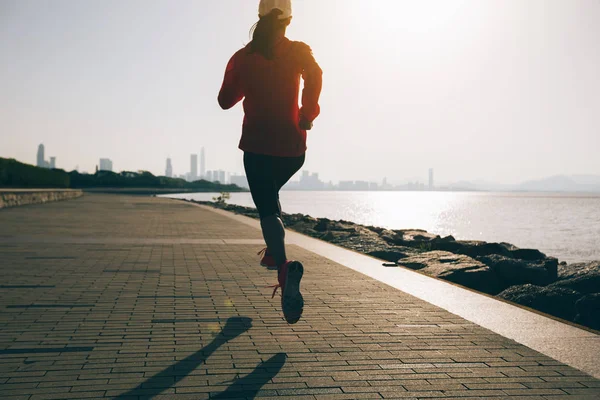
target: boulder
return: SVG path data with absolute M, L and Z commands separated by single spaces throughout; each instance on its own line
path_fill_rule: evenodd
M 525 284 L 511 287 L 500 293 L 498 297 L 515 303 L 535 309 L 540 311 L 566 320 L 573 321 L 577 313 L 575 305 L 576 301 L 581 298 L 581 294 L 571 289 L 554 287 L 543 287 L 531 284 Z
M 373 250 L 368 252 L 367 254 L 373 257 L 389 262 L 395 263 L 402 259 L 406 258 L 414 254 L 414 250 L 404 247 L 390 247 L 385 249 L 379 250 Z
M 380 234 L 386 229 L 384 228 L 383 228 L 372 226 L 366 226 L 366 229 L 368 229 L 373 232 L 379 235 Z
M 577 314 L 575 318 L 575 322 L 593 329 L 600 330 L 600 293 L 593 294 L 584 296 L 578 300 L 575 304 Z
M 435 242 L 438 243 L 445 243 L 454 242 L 457 240 L 451 235 L 447 235 L 449 236 L 442 237 L 438 239 L 434 239 Z
M 539 262 L 531 261 L 519 260 L 496 254 L 487 256 L 477 257 L 477 260 L 482 262 L 492 268 L 492 269 L 504 283 L 505 287 L 529 283 L 541 286 L 544 286 L 556 281 L 558 260 L 551 258 Z
M 568 288 L 579 292 L 583 294 L 589 294 L 600 293 L 600 264 L 599 260 L 594 262 L 573 264 L 569 265 L 562 265 L 558 266 L 558 281 L 557 281 L 551 285 L 554 287 Z
M 558 269 L 558 279 L 567 279 L 572 278 L 578 276 L 594 274 L 600 274 L 600 261 L 592 261 L 594 262 L 583 263 L 569 264 L 569 265 L 561 263 Z
M 580 275 L 567 279 L 559 280 L 549 286 L 560 288 L 566 288 L 574 290 L 583 294 L 589 294 L 600 293 L 600 273 L 596 273 L 594 274 L 584 275 Z
M 512 258 L 523 260 L 532 261 L 539 261 L 543 260 L 547 258 L 545 254 L 536 249 L 520 249 L 515 247 L 514 249 L 509 249 L 510 254 Z M 510 246 L 513 246 L 511 245 L 507 244 Z
M 327 219 L 323 218 L 320 218 L 316 224 L 312 229 L 318 232 L 325 232 L 332 229 L 330 229 L 330 225 L 331 221 Z
M 478 257 L 496 254 L 510 257 L 510 250 L 506 244 L 498 243 L 490 243 L 482 241 L 446 241 L 446 242 L 437 240 L 437 241 L 432 242 L 432 248 L 436 250 L 448 251 L 457 254 L 462 254 L 471 257 Z
M 501 284 L 495 273 L 486 265 L 474 259 L 464 255 L 459 255 L 448 252 L 440 251 L 433 251 L 401 259 L 399 262 L 400 265 L 419 271 L 431 276 L 442 279 L 489 294 L 497 294 L 502 288 Z
M 316 224 L 312 229 L 318 232 L 334 231 L 347 232 L 356 232 L 357 228 L 352 224 L 344 221 L 344 222 L 331 221 L 331 220 L 324 218 L 320 218 Z
M 430 244 L 435 240 L 439 240 L 440 236 L 429 233 L 423 230 L 416 230 L 413 229 L 409 230 L 385 230 L 381 232 L 380 236 L 389 243 L 395 245 L 417 248 L 425 248 L 430 251 L 432 248 Z
M 313 225 L 317 223 L 317 219 L 306 215 L 300 214 L 285 214 L 281 217 L 283 221 L 286 226 L 292 226 L 299 223 L 312 223 Z

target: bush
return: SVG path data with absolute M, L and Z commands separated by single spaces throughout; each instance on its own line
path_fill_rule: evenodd
M 65 171 L 58 169 L 48 169 L 22 163 L 12 159 L 8 159 L 0 158 L 0 187 L 11 188 L 70 188 L 70 177 Z
M 221 192 L 220 196 L 216 197 L 213 197 L 213 201 L 219 205 L 225 205 L 227 200 L 231 199 L 230 198 L 230 193 L 226 192 Z
M 99 171 L 94 174 L 82 174 L 76 171 L 67 172 L 56 169 L 52 170 L 21 163 L 13 159 L 6 159 L 0 158 L 0 187 L 23 188 L 73 188 L 80 189 L 93 188 L 168 189 L 197 190 L 203 192 L 238 192 L 244 190 L 235 185 L 223 185 L 203 180 L 189 182 L 178 178 L 158 177 L 147 171 L 132 172 L 126 171 L 119 173 L 108 171 Z

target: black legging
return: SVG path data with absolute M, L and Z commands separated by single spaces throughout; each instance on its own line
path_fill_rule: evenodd
M 258 211 L 261 219 L 274 215 L 281 217 L 281 206 L 279 200 L 279 191 L 289 180 L 303 165 L 305 160 L 305 155 L 297 157 L 277 157 L 244 152 L 244 165 L 252 197 Z

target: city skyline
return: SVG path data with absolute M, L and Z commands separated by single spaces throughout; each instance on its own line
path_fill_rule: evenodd
M 434 180 L 435 169 L 428 168 L 428 180 L 425 184 L 420 178 L 405 180 L 399 183 L 393 183 L 386 177 L 367 180 L 356 179 L 352 180 L 328 181 L 321 180 L 319 173 L 303 168 L 284 186 L 283 190 L 305 190 L 320 191 L 324 190 L 345 191 L 478 191 L 507 192 L 512 191 L 543 192 L 552 191 L 556 192 L 589 193 L 600 193 L 600 175 L 581 174 L 568 176 L 564 175 L 549 176 L 542 179 L 525 181 L 509 184 L 478 180 L 474 181 L 458 180 L 436 184 Z M 190 172 L 178 175 L 173 172 L 171 157 L 166 159 L 165 173 L 156 175 L 183 179 L 188 181 L 203 180 L 225 184 L 234 184 L 243 188 L 249 188 L 247 177 L 243 174 L 222 170 L 209 170 L 202 176 L 193 177 L 193 168 L 205 162 L 205 151 L 204 146 L 201 150 L 201 157 L 200 161 L 194 153 L 190 155 Z M 36 158 L 36 165 L 46 168 L 56 168 L 56 157 L 51 156 L 49 161 L 45 160 L 45 145 L 39 143 Z M 112 160 L 107 158 L 101 158 L 94 171 L 108 171 L 118 173 L 125 173 L 134 171 L 115 171 Z M 73 170 L 80 172 L 77 165 Z M 145 171 L 139 169 L 135 172 Z
M 441 191 L 456 190 L 460 191 L 471 190 L 499 191 L 528 190 L 585 191 L 600 192 L 600 175 L 583 174 L 547 176 L 539 179 L 509 183 L 502 183 L 485 180 L 463 180 L 458 179 L 442 182 L 436 185 L 434 181 L 434 169 L 429 167 L 427 180 L 417 176 L 411 179 L 389 180 L 387 176 L 364 180 L 356 179 L 345 179 L 337 181 L 330 181 L 321 180 L 319 172 L 311 172 L 302 167 L 283 188 L 287 190 L 394 190 Z M 236 184 L 241 187 L 248 188 L 247 178 L 243 173 L 227 171 L 220 169 L 207 171 L 202 175 L 192 178 L 192 171 L 195 159 L 196 165 L 200 164 L 201 170 L 205 168 L 205 148 L 202 146 L 199 161 L 196 154 L 190 154 L 191 165 L 189 165 L 190 171 L 182 174 L 176 174 L 173 169 L 171 157 L 167 158 L 165 172 L 153 175 L 179 178 L 190 181 L 203 179 L 224 184 Z M 56 168 L 56 157 L 50 157 L 50 161 L 45 160 L 45 144 L 39 144 L 36 159 L 36 165 L 46 168 Z M 102 158 L 95 167 L 96 171 L 124 172 L 127 170 L 115 171 L 111 159 Z M 79 171 L 78 164 L 73 170 Z M 142 171 L 142 168 L 134 171 Z
M 596 154 L 600 144 L 600 82 L 597 78 L 600 62 L 596 37 L 600 37 L 600 4 L 597 0 L 548 1 L 388 1 L 385 7 L 374 7 L 360 0 L 347 0 L 341 8 L 334 2 L 318 2 L 319 16 L 315 16 L 315 2 L 296 2 L 288 37 L 308 42 L 324 72 L 322 113 L 309 133 L 305 169 L 319 171 L 322 181 L 356 179 L 367 181 L 388 175 L 389 181 L 419 178 L 427 183 L 427 168 L 436 168 L 436 181 L 477 180 L 511 183 L 555 175 L 600 174 L 600 160 Z M 215 101 L 229 57 L 249 40 L 248 30 L 256 21 L 256 3 L 240 0 L 206 3 L 182 0 L 175 9 L 168 1 L 54 2 L 52 7 L 37 7 L 31 0 L 9 1 L 10 6 L 0 12 L 0 51 L 11 63 L 0 63 L 0 107 L 4 112 L 0 124 L 0 156 L 36 163 L 32 148 L 42 142 L 52 146 L 59 168 L 93 171 L 99 156 L 107 156 L 122 170 L 147 170 L 158 175 L 164 172 L 166 156 L 172 158 L 174 172 L 187 171 L 190 153 L 198 154 L 203 146 L 211 151 L 211 169 L 243 172 L 242 153 L 238 150 L 243 114 L 241 106 L 225 114 Z

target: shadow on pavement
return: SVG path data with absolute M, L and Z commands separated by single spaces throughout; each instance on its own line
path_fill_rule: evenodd
M 135 388 L 116 397 L 116 399 L 128 399 L 134 397 L 142 399 L 149 399 L 161 393 L 187 376 L 206 360 L 213 353 L 221 346 L 233 339 L 249 330 L 252 325 L 252 319 L 245 317 L 233 317 L 228 319 L 223 329 L 208 345 L 191 355 L 153 376 Z M 170 382 L 170 386 L 165 385 L 165 382 Z
M 278 353 L 266 361 L 260 363 L 254 371 L 246 376 L 235 381 L 235 383 L 222 392 L 214 396 L 211 395 L 211 399 L 249 398 L 251 399 L 255 398 L 262 387 L 264 385 L 277 375 L 285 363 L 287 355 L 286 353 Z

